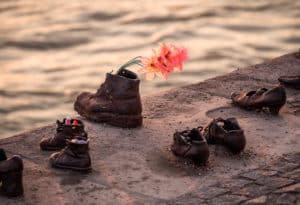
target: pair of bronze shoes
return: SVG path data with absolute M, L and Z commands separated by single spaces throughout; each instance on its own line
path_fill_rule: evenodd
M 11 157 L 12 158 L 7 158 L 5 151 L 2 149 L 0 149 L 0 176 L 1 190 L 3 194 L 10 197 L 14 197 L 19 196 L 23 194 L 23 183 L 22 178 L 23 166 L 23 162 L 20 156 L 16 155 Z
M 202 127 L 195 128 L 191 130 L 186 130 L 179 132 L 175 132 L 173 138 L 173 143 L 171 147 L 172 152 L 177 156 L 189 158 L 196 162 L 201 164 L 205 164 L 208 160 L 209 156 L 209 149 L 208 144 L 215 144 L 222 145 L 226 147 L 234 154 L 238 154 L 243 151 L 246 145 L 246 139 L 243 131 L 235 118 L 229 118 L 225 120 L 221 118 L 217 118 L 219 119 L 215 119 L 208 124 L 208 126 L 203 129 Z
M 50 163 L 52 167 L 58 168 L 69 169 L 77 171 L 87 171 L 91 170 L 91 159 L 89 153 L 89 142 L 87 133 L 84 129 L 84 125 L 82 121 L 77 119 L 65 119 L 61 122 L 57 121 L 57 125 L 56 134 L 51 137 L 45 137 L 41 140 L 40 145 L 41 150 L 60 150 L 59 152 L 53 153 L 50 157 Z

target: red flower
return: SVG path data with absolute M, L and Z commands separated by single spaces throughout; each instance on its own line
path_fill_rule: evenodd
M 187 51 L 185 48 L 181 47 L 177 47 L 171 44 L 170 45 L 164 44 L 162 44 L 158 53 L 157 54 L 154 50 L 153 55 L 153 56 L 149 58 L 143 58 L 142 63 L 143 64 L 142 71 L 148 74 L 155 76 L 155 74 L 159 74 L 163 75 L 165 79 L 167 79 L 169 74 L 170 73 L 174 72 L 175 68 L 177 68 L 181 71 L 183 66 L 183 62 L 187 60 L 188 58 Z

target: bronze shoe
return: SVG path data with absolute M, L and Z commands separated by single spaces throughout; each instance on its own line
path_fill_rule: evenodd
M 231 97 L 233 104 L 245 109 L 259 109 L 268 108 L 271 113 L 274 114 L 278 114 L 281 108 L 286 102 L 286 94 L 285 89 L 281 86 L 279 86 L 269 90 L 265 88 L 262 88 L 258 90 L 248 92 L 240 93 L 232 93 Z
M 82 121 L 77 119 L 69 119 L 69 124 L 66 124 L 66 119 L 62 119 L 64 120 L 61 122 L 57 120 L 57 124 L 56 133 L 54 136 L 50 137 L 44 137 L 40 142 L 40 148 L 43 150 L 60 150 L 66 146 L 66 141 L 67 139 L 71 139 L 75 136 L 79 136 L 84 138 L 88 137 L 86 132 L 84 129 L 84 125 Z
M 221 118 L 220 118 L 212 120 L 209 124 L 204 130 L 203 134 L 207 140 L 208 144 L 218 144 L 226 146 L 232 153 L 237 154 L 244 150 L 244 149 L 246 145 L 246 139 L 243 131 L 235 118 L 229 118 L 225 120 Z
M 116 74 L 107 73 L 105 82 L 101 85 L 97 92 L 93 94 L 86 92 L 82 93 L 78 96 L 74 105 L 74 109 L 82 116 L 90 120 L 95 121 L 101 123 L 107 123 L 114 126 L 127 128 L 131 128 L 138 127 L 142 125 L 142 106 L 140 97 L 139 88 L 140 80 L 136 74 L 126 69 L 122 69 Z
M 0 162 L 6 160 L 7 158 L 5 151 L 1 148 L 0 149 Z
M 280 83 L 284 85 L 284 86 L 291 87 L 296 89 L 300 89 L 300 75 L 296 76 L 282 76 L 278 79 Z
M 174 155 L 191 159 L 198 163 L 202 163 L 204 164 L 208 161 L 209 155 L 209 151 L 207 143 L 205 139 L 199 130 L 195 128 L 191 130 L 185 130 L 181 132 L 175 132 L 173 138 L 173 144 L 171 145 L 171 149 L 174 154 Z
M 71 140 L 67 140 L 67 145 L 62 151 L 55 153 L 53 153 L 50 157 L 50 163 L 52 167 L 65 169 L 69 169 L 77 171 L 87 171 L 91 170 L 91 159 L 89 153 L 89 144 L 88 140 L 75 137 L 75 138 Z
M 3 161 L 7 160 L 7 157 L 5 152 L 1 147 L 0 150 L 0 162 Z M 0 176 L 0 184 L 2 180 L 1 178 L 1 174 Z
M 18 196 L 23 194 L 23 184 L 22 177 L 23 167 L 23 163 L 22 159 L 18 156 L 14 156 L 10 158 L 5 160 L 0 161 L 0 173 L 2 185 L 1 188 L 4 194 L 8 196 L 13 197 Z

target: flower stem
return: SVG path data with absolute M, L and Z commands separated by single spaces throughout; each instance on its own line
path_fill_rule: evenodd
M 138 56 L 130 60 L 121 66 L 118 70 L 118 72 L 120 72 L 124 69 L 133 65 L 136 65 L 143 66 L 141 58 L 141 56 Z

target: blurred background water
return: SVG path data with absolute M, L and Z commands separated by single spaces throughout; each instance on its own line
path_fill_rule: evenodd
M 20 131 L 52 122 L 56 119 L 74 115 L 73 106 L 73 100 L 80 91 L 95 91 L 104 79 L 105 73 L 116 69 L 128 60 L 136 56 L 150 56 L 152 48 L 157 48 L 160 43 L 169 42 L 187 47 L 191 59 L 185 64 L 183 72 L 172 74 L 168 81 L 157 79 L 153 81 L 143 81 L 141 87 L 142 95 L 174 87 L 197 82 L 252 64 L 289 52 L 298 50 L 300 41 L 300 1 L 290 0 L 247 0 L 243 1 L 231 0 L 213 1 L 199 0 L 161 1 L 143 0 L 131 0 L 89 1 L 73 0 L 67 1 L 55 0 L 41 1 L 29 0 L 23 1 L 19 0 L 0 1 L 0 7 L 0 119 L 0 138 L 6 137 Z

